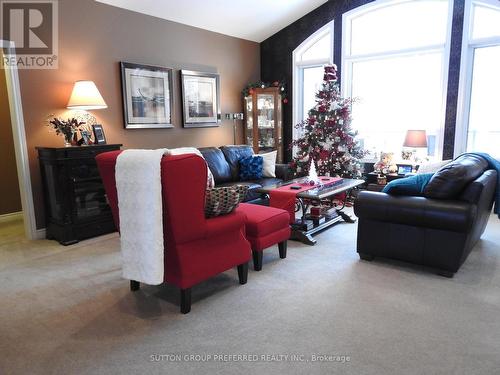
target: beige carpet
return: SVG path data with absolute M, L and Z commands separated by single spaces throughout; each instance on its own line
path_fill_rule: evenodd
M 485 235 L 454 279 L 447 279 L 421 269 L 400 263 L 384 261 L 361 262 L 355 251 L 356 225 L 340 224 L 317 236 L 318 244 L 312 247 L 293 242 L 289 243 L 288 258 L 280 261 L 277 248 L 265 251 L 263 269 L 260 273 L 250 272 L 248 285 L 238 285 L 236 270 L 230 271 L 194 288 L 192 312 L 187 315 L 178 314 L 178 291 L 171 286 L 145 287 L 138 293 L 130 293 L 128 282 L 121 279 L 117 235 L 109 235 L 64 248 L 53 241 L 30 242 L 21 239 L 20 222 L 0 229 L 0 374 L 283 374 L 498 374 L 500 365 L 500 221 L 492 216 Z M 348 356 L 339 362 L 313 361 L 315 355 Z M 252 354 L 247 360 L 221 356 Z M 210 355 L 204 363 L 188 355 Z

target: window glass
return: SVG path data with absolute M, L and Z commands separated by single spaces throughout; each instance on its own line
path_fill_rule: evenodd
M 317 41 L 303 52 L 300 59 L 302 61 L 314 60 L 325 59 L 330 59 L 330 53 L 332 46 L 331 38 L 331 34 L 329 32 L 324 35 Z
M 436 135 L 441 124 L 443 111 L 442 104 L 442 53 L 430 53 L 419 55 L 403 56 L 384 59 L 357 62 L 353 63 L 352 96 L 359 99 L 353 106 L 353 124 L 368 151 L 377 152 L 395 152 L 396 158 L 400 156 L 405 135 L 408 129 L 425 129 L 428 136 Z M 429 150 L 432 155 L 433 150 Z
M 473 39 L 494 37 L 495 36 L 500 36 L 500 10 L 496 10 L 492 8 L 480 6 L 474 6 L 473 15 L 473 28 L 472 37 Z
M 477 151 L 486 152 L 497 157 L 500 157 L 500 105 L 499 96 L 495 93 L 500 86 L 500 45 L 490 47 L 476 48 L 474 52 L 474 57 L 470 106 L 467 148 L 468 151 Z
M 316 67 L 308 67 L 303 69 L 303 119 L 307 118 L 309 110 L 315 106 L 316 102 L 316 94 L 321 87 L 323 80 L 324 70 L 323 66 L 318 66 Z
M 431 45 L 445 44 L 447 33 L 448 9 L 448 1 L 442 0 L 428 0 L 426 1 L 414 1 L 393 5 L 385 6 L 363 14 L 352 19 L 351 24 L 351 55 L 357 55 L 421 47 Z M 428 28 L 424 25 L 433 25 Z

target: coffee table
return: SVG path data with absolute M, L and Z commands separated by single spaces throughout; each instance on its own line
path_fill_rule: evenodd
M 333 202 L 335 196 L 344 193 L 348 193 L 353 189 L 365 183 L 365 181 L 360 179 L 346 179 L 339 183 L 332 186 L 322 186 L 300 192 L 296 195 L 296 211 L 301 211 L 301 218 L 291 225 L 292 233 L 290 239 L 297 240 L 309 245 L 315 245 L 317 241 L 312 236 L 312 235 L 329 227 L 342 220 L 348 223 L 353 223 L 357 220 L 342 210 L 345 208 L 345 198 L 341 203 L 340 207 L 335 206 Z M 322 204 L 331 205 L 332 208 L 324 218 L 324 220 L 314 220 L 308 214 L 308 207 L 317 204 Z M 270 191 L 279 187 L 297 184 L 303 182 L 305 178 L 301 178 L 277 184 L 265 186 L 256 190 L 269 196 Z

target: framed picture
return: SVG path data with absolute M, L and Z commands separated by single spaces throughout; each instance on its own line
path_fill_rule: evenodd
M 220 82 L 219 75 L 215 73 L 208 73 L 184 70 L 181 70 L 182 101 L 183 115 L 183 126 L 187 128 L 198 127 L 209 127 L 218 126 L 221 118 L 220 103 Z
M 398 174 L 401 175 L 405 175 L 411 173 L 412 173 L 412 165 L 400 164 L 398 164 Z
M 106 140 L 103 128 L 101 124 L 96 124 L 92 126 L 94 137 L 94 143 L 97 144 L 106 144 Z
M 123 100 L 125 128 L 130 129 L 159 128 L 173 128 L 172 121 L 173 98 L 172 81 L 172 69 L 168 68 L 130 63 L 124 62 L 120 62 L 121 69 Z

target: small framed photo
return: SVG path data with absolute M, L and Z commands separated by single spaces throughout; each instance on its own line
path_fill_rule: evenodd
M 101 124 L 95 124 L 91 126 L 93 127 L 92 128 L 94 136 L 94 143 L 97 144 L 106 144 L 106 140 L 103 128 Z
M 183 125 L 185 128 L 204 127 L 210 127 L 219 126 L 221 117 L 220 102 L 220 79 L 218 74 L 192 71 L 185 70 L 181 70 L 182 103 L 183 113 Z
M 398 174 L 401 175 L 406 175 L 410 173 L 412 173 L 412 165 L 408 165 L 402 164 L 400 165 L 398 165 Z
M 121 70 L 125 129 L 158 128 L 173 128 L 172 121 L 173 98 L 172 81 L 172 69 L 168 68 L 124 62 L 120 62 Z
M 81 136 L 81 141 L 83 145 L 91 145 L 93 142 L 91 138 L 90 132 L 86 130 L 84 130 L 80 132 Z

